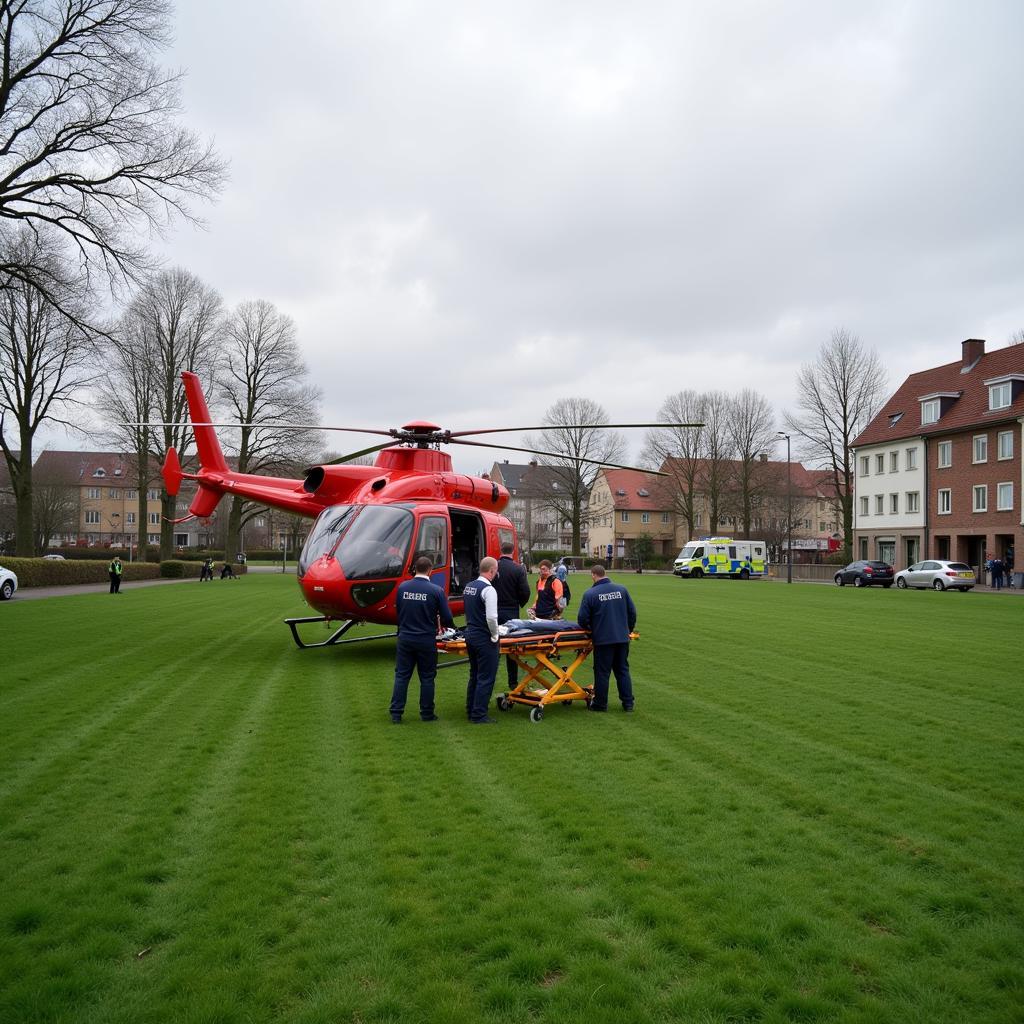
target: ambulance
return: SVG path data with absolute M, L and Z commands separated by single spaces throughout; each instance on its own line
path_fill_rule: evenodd
M 673 573 L 683 578 L 724 577 L 745 579 L 768 576 L 767 544 L 762 540 L 735 540 L 723 537 L 706 537 L 690 541 L 681 551 L 674 563 Z

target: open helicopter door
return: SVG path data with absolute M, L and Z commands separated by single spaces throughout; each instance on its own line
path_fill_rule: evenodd
M 460 597 L 465 586 L 477 577 L 481 559 L 486 555 L 484 527 L 482 518 L 479 513 L 454 508 L 450 508 L 452 549 L 451 572 L 449 595 L 453 597 Z

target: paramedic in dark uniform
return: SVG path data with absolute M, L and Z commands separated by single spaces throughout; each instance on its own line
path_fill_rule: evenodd
M 492 695 L 499 659 L 497 593 L 492 583 L 498 571 L 496 558 L 488 556 L 481 560 L 478 578 L 469 583 L 463 591 L 466 621 L 465 636 L 470 665 L 466 704 L 468 720 L 474 724 L 492 724 L 496 721 L 487 714 L 489 702 Z
M 609 580 L 603 565 L 597 564 L 590 569 L 594 583 L 584 594 L 577 617 L 579 624 L 591 632 L 593 641 L 594 695 L 588 710 L 599 712 L 607 711 L 610 672 L 614 671 L 619 695 L 624 711 L 633 711 L 634 699 L 628 662 L 629 636 L 635 626 L 637 615 L 635 605 L 625 587 Z
M 502 554 L 497 563 L 498 573 L 492 584 L 497 594 L 498 625 L 504 624 L 511 619 L 520 617 L 521 609 L 529 600 L 531 591 L 525 568 L 513 560 L 514 544 L 507 542 L 501 545 Z M 518 667 L 513 658 L 506 656 L 506 662 L 509 691 L 516 688 L 518 679 Z
M 429 576 L 432 566 L 431 558 L 420 556 L 414 564 L 415 577 L 400 584 L 396 593 L 398 633 L 394 684 L 390 712 L 392 723 L 400 724 L 405 707 L 408 687 L 414 667 L 417 671 L 420 682 L 420 716 L 423 721 L 435 721 L 434 701 L 437 658 L 436 638 L 439 631 L 438 621 L 445 627 L 454 627 L 454 622 L 442 587 L 431 582 Z

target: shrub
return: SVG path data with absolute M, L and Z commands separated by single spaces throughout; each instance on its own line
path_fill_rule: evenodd
M 164 560 L 159 565 L 159 574 L 161 578 L 198 578 L 202 562 L 198 561 L 187 561 L 179 559 Z

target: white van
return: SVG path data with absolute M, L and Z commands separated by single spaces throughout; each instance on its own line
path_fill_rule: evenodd
M 768 572 L 767 542 L 756 540 L 737 540 L 721 537 L 707 537 L 691 541 L 682 549 L 674 563 L 673 572 L 679 577 L 696 579 L 708 576 L 744 579 L 767 576 Z

